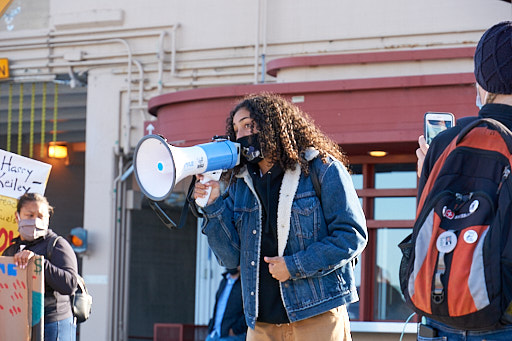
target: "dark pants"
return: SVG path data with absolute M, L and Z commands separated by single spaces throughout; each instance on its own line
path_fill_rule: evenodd
M 437 337 L 423 337 L 418 335 L 418 341 L 477 341 L 486 340 L 493 341 L 512 340 L 512 325 L 504 327 L 500 329 L 488 331 L 470 331 L 455 329 L 433 320 L 427 318 L 425 324 L 434 328 L 437 333 Z

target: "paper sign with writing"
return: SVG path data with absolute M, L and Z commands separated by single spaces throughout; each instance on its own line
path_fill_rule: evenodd
M 1 257 L 0 258 L 0 340 L 25 341 L 42 341 L 44 336 L 44 285 L 43 256 L 38 256 L 32 257 L 28 265 L 25 269 L 18 268 L 14 263 L 14 257 Z
M 5 151 L 0 149 L 0 195 L 18 199 L 22 195 L 28 192 L 33 193 L 38 193 L 44 196 L 44 192 L 51 168 L 51 165 L 42 162 Z
M 0 196 L 0 256 L 6 248 L 10 245 L 12 238 L 18 236 L 18 227 L 15 218 L 15 214 L 18 200 L 16 199 L 4 196 Z

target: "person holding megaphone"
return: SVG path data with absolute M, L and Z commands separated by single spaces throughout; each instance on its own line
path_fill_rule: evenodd
M 364 214 L 346 166 L 347 161 L 339 146 L 316 127 L 311 118 L 297 106 L 275 94 L 264 93 L 246 96 L 231 112 L 227 120 L 227 133 L 232 141 L 239 143 L 241 148 L 241 163 L 229 172 L 232 176 L 226 193 L 221 196 L 220 183 L 214 180 L 196 182 L 194 190 L 194 198 L 206 198 L 211 190 L 208 200 L 202 209 L 205 217 L 202 231 L 207 236 L 209 244 L 222 265 L 228 268 L 240 266 L 245 317 L 248 327 L 247 340 L 279 340 L 284 339 L 300 341 L 313 340 L 351 340 L 348 315 L 346 305 L 358 300 L 352 262 L 363 250 L 367 243 L 367 229 Z

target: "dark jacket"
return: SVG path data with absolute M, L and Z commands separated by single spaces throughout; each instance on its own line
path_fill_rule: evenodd
M 469 123 L 479 118 L 492 118 L 501 122 L 512 131 L 512 106 L 501 104 L 486 104 L 481 109 L 477 117 L 466 117 L 456 121 L 458 125 L 439 134 L 432 142 L 425 158 L 424 164 L 418 187 L 418 201 L 421 196 L 421 194 L 436 161 L 440 156 L 444 150 L 458 133 Z M 512 217 L 509 216 L 510 212 L 508 209 L 507 212 L 503 219 L 506 221 L 512 220 Z M 499 329 L 503 327 L 502 325 L 495 325 L 497 326 L 487 329 L 490 330 Z M 485 332 L 486 330 L 481 331 Z
M 358 301 L 352 262 L 365 248 L 368 236 L 365 217 L 348 171 L 340 161 L 329 158 L 324 164 L 316 150 L 308 149 L 305 156 L 318 175 L 322 196 L 317 197 L 311 177 L 305 175 L 299 166 L 285 171 L 279 193 L 277 217 L 279 227 L 277 233 L 278 255 L 283 256 L 291 278 L 285 282 L 280 282 L 281 297 L 290 321 L 294 322 L 315 316 L 345 304 Z M 222 196 L 203 208 L 205 218 L 202 232 L 207 236 L 209 245 L 222 265 L 227 268 L 235 268 L 240 264 L 245 314 L 248 326 L 254 329 L 259 310 L 258 294 L 261 280 L 259 276 L 260 266 L 268 266 L 261 263 L 262 223 L 262 205 L 255 191 L 251 176 L 245 167 L 237 176 L 237 180 L 230 185 L 227 198 Z
M 77 285 L 76 275 L 78 272 L 78 268 L 76 256 L 69 243 L 63 238 L 59 238 L 56 243 L 50 260 L 46 259 L 47 248 L 50 237 L 57 235 L 50 229 L 46 236 L 39 238 L 32 242 L 24 242 L 18 237 L 13 239 L 14 244 L 11 245 L 3 252 L 2 256 L 13 256 L 20 251 L 20 244 L 26 243 L 25 249 L 32 251 L 37 255 L 45 256 L 44 265 L 45 294 L 44 305 L 44 319 L 45 323 L 59 321 L 71 317 L 72 315 L 70 296 L 76 291 Z
M 243 308 L 241 286 L 240 276 L 234 283 L 227 302 L 226 308 L 221 325 L 221 337 L 225 337 L 229 335 L 229 330 L 232 329 L 235 335 L 246 333 L 247 329 Z M 224 289 L 227 283 L 227 273 L 224 274 L 216 294 L 216 300 L 212 318 L 210 320 L 208 326 L 208 333 L 212 332 L 214 328 L 218 300 Z
M 498 120 L 511 130 L 512 130 L 512 106 L 501 104 L 486 104 L 481 109 L 477 117 L 465 117 L 457 120 L 457 124 L 456 126 L 441 133 L 435 137 L 431 144 L 425 159 L 418 187 L 418 198 L 420 197 L 429 175 L 436 161 L 451 141 L 461 130 L 464 126 L 478 118 L 492 118 Z

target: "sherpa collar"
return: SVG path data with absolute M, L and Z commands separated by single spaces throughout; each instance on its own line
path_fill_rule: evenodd
M 296 164 L 293 170 L 286 170 L 284 174 L 280 190 L 279 197 L 277 219 L 278 256 L 283 256 L 286 247 L 290 229 L 292 203 L 299 184 L 301 169 L 299 164 Z M 251 178 L 247 170 L 246 166 L 238 176 L 244 178 L 244 180 L 256 196 Z M 320 153 L 311 147 L 305 151 L 305 159 L 309 161 L 313 160 Z M 261 209 L 260 211 L 260 222 L 261 220 Z

